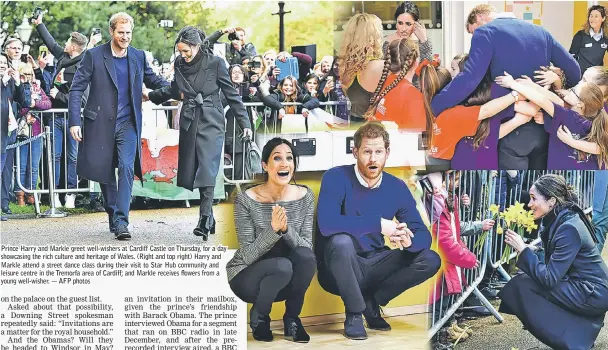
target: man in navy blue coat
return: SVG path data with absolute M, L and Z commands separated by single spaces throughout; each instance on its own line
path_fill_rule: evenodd
M 463 71 L 432 100 L 432 107 L 435 115 L 462 102 L 474 91 L 489 69 L 493 79 L 504 74 L 505 71 L 515 77 L 523 75 L 533 77 L 535 70 L 552 63 L 564 71 L 568 85 L 574 85 L 582 78 L 579 65 L 563 46 L 558 43 L 547 30 L 541 27 L 516 18 L 511 14 L 498 14 L 493 6 L 485 4 L 474 8 L 469 15 L 466 29 L 473 34 L 469 56 Z M 498 148 L 499 154 L 499 168 L 507 170 L 546 169 L 548 137 L 542 126 L 531 121 L 500 140 Z M 493 89 L 493 98 L 504 96 L 510 91 L 500 87 Z M 506 109 L 493 118 L 503 119 L 512 117 Z
M 100 183 L 102 192 L 106 202 L 106 211 L 109 216 L 110 231 L 120 240 L 131 238 L 128 228 L 128 219 L 134 175 L 142 179 L 141 154 L 142 109 L 143 83 L 149 88 L 157 89 L 170 84 L 160 77 L 155 75 L 145 59 L 144 51 L 129 46 L 132 37 L 133 21 L 132 17 L 125 13 L 116 13 L 109 20 L 109 32 L 112 38 L 110 42 L 89 50 L 85 54 L 75 75 L 69 95 L 69 123 L 71 136 L 80 142 L 77 161 L 77 172 L 81 177 Z M 80 102 L 83 94 L 90 84 L 89 98 L 83 111 L 84 125 L 81 129 L 81 119 Z M 118 186 L 116 182 L 115 171 L 118 166 Z

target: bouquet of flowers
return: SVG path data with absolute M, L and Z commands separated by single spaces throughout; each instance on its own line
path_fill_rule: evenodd
M 486 241 L 490 231 L 484 231 L 479 238 L 475 243 L 473 247 L 474 250 L 478 248 L 480 248 L 484 246 L 485 242 Z M 491 215 L 491 219 L 495 221 L 496 223 L 496 221 L 499 216 L 499 206 L 494 204 L 490 205 L 489 209 L 488 209 Z M 502 228 L 498 227 L 499 231 Z
M 534 221 L 534 217 L 531 211 L 526 211 L 523 206 L 523 203 L 516 202 L 515 204 L 510 206 L 504 211 L 499 214 L 499 216 L 504 222 L 506 224 L 506 228 L 515 232 L 523 238 L 524 232 L 531 233 L 533 230 L 538 228 Z M 513 251 L 513 247 L 506 245 L 500 260 L 501 263 L 506 263 L 508 262 Z M 502 227 L 498 226 L 497 229 L 497 234 L 501 235 L 504 231 Z

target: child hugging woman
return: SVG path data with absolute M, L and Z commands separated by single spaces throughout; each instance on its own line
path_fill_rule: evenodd
M 604 94 L 599 86 L 591 82 L 581 82 L 566 91 L 562 100 L 552 93 L 546 91 L 539 91 L 543 89 L 526 77 L 516 80 L 506 72 L 504 76 L 496 77 L 496 82 L 506 88 L 510 88 L 525 96 L 533 103 L 537 105 L 552 118 L 535 118 L 537 123 L 544 123 L 545 130 L 549 135 L 549 150 L 547 168 L 551 170 L 593 170 L 604 169 L 608 163 L 608 115 L 604 109 Z M 582 150 L 577 149 L 561 141 L 559 136 L 567 133 L 569 138 L 573 140 Z M 564 108 L 565 103 L 569 105 L 570 109 Z

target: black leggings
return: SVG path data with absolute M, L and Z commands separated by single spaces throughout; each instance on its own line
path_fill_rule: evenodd
M 286 308 L 285 317 L 297 318 L 302 310 L 305 294 L 314 276 L 316 264 L 315 257 L 311 249 L 304 247 L 296 247 L 285 257 L 277 257 L 259 260 L 238 273 L 230 282 L 230 287 L 239 298 L 248 303 L 252 303 L 258 313 L 265 316 L 270 314 L 272 302 L 286 300 Z

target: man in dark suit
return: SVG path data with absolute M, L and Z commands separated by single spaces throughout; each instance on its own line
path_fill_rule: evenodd
M 142 179 L 141 161 L 142 97 L 147 98 L 142 91 L 143 83 L 150 88 L 157 89 L 169 84 L 159 76 L 155 75 L 145 58 L 144 51 L 130 47 L 134 19 L 129 15 L 122 12 L 113 15 L 109 22 L 110 42 L 86 51 L 72 83 L 69 99 L 69 118 L 70 132 L 73 138 L 81 143 L 78 151 L 77 173 L 84 178 L 101 183 L 102 192 L 106 202 L 106 211 L 109 216 L 110 231 L 120 240 L 131 238 L 128 228 L 128 219 L 134 175 Z M 80 106 L 81 96 L 90 85 L 89 98 L 83 111 L 84 126 L 81 130 Z M 115 171 L 118 166 L 118 186 L 116 182 Z
M 490 68 L 492 79 L 507 72 L 515 77 L 523 75 L 533 77 L 535 71 L 541 66 L 548 66 L 551 62 L 564 71 L 569 85 L 577 83 L 581 78 L 579 65 L 570 54 L 543 28 L 515 18 L 512 14 L 498 14 L 493 6 L 485 4 L 474 8 L 469 15 L 467 22 L 467 30 L 473 34 L 469 56 L 463 71 L 432 100 L 432 107 L 435 115 L 460 103 L 474 91 Z M 498 148 L 499 154 L 499 168 L 509 170 L 546 169 L 548 137 L 542 126 L 531 121 L 500 140 Z M 492 98 L 505 96 L 509 91 L 501 87 L 494 87 Z M 503 119 L 513 117 L 513 109 L 506 109 L 493 118 Z

